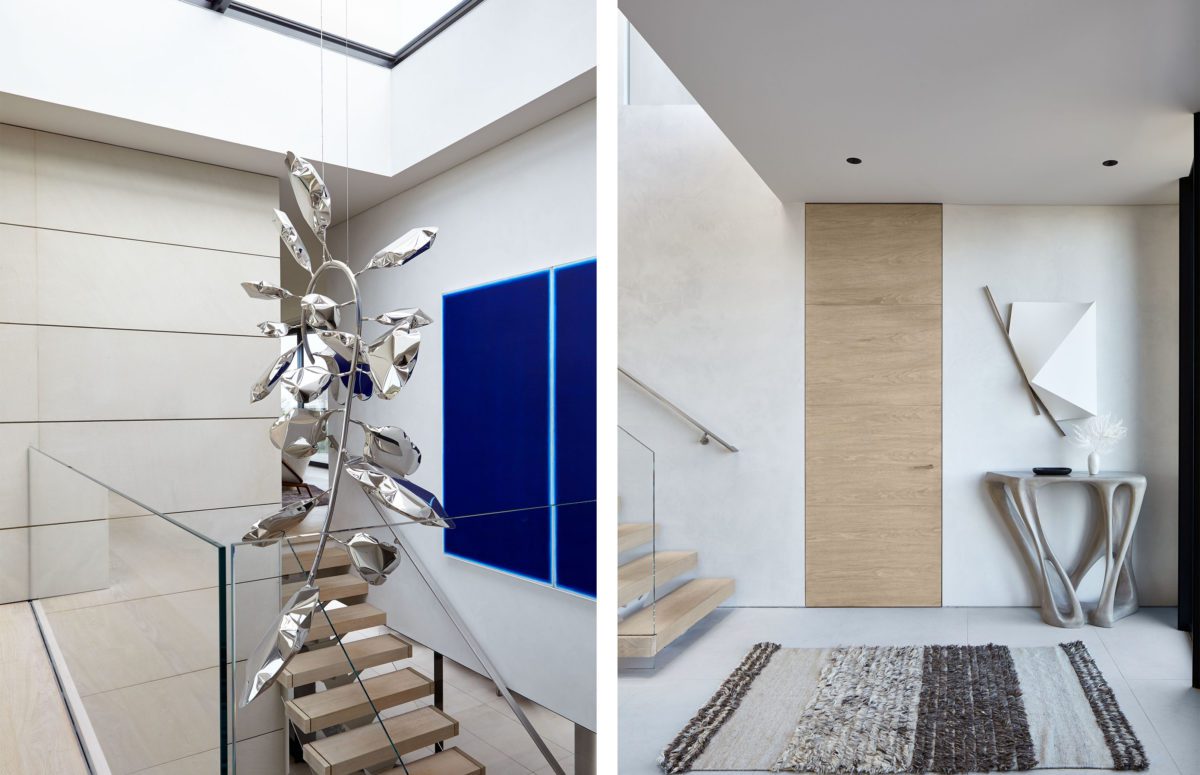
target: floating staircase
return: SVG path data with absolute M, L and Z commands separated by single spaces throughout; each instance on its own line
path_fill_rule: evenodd
M 620 621 L 618 627 L 618 657 L 623 658 L 652 658 L 710 613 L 733 594 L 735 587 L 734 580 L 726 578 L 700 578 L 687 581 L 656 600 L 647 599 L 643 606 Z M 618 604 L 625 607 L 639 598 L 659 594 L 666 584 L 696 568 L 698 556 L 695 551 L 651 551 L 619 566 Z M 653 543 L 656 530 L 652 523 L 623 523 L 618 526 L 618 552 L 624 554 Z
M 412 775 L 484 775 L 485 767 L 458 747 L 435 750 L 459 734 L 459 722 L 434 705 L 427 705 L 380 720 L 376 714 L 437 695 L 435 681 L 410 665 L 357 681 L 353 674 L 412 658 L 413 645 L 392 632 L 346 641 L 346 634 L 387 625 L 387 614 L 365 601 L 370 587 L 358 577 L 345 572 L 350 561 L 344 549 L 330 543 L 323 556 L 316 584 L 329 614 L 317 613 L 304 651 L 294 657 L 280 675 L 279 684 L 284 695 L 284 712 L 302 743 L 303 760 L 317 775 L 345 775 L 394 766 L 383 772 Z M 303 584 L 302 575 L 314 558 L 315 546 L 298 544 L 293 550 L 284 546 L 283 563 L 284 582 L 281 592 L 285 600 Z M 435 745 L 434 753 L 410 760 L 408 755 Z M 397 757 L 405 757 L 401 767 Z

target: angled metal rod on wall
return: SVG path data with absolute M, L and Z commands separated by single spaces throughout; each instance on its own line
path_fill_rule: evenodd
M 1015 364 L 1023 380 L 1033 404 L 1035 414 L 1045 414 L 1059 435 L 1065 437 L 1066 433 L 1052 415 L 1034 389 L 1029 378 L 1021 364 L 1009 332 L 1008 327 L 999 310 L 989 286 L 984 286 L 983 289 L 992 309 L 995 318 L 1003 334 Z

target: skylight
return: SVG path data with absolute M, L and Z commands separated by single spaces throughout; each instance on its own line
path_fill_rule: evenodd
M 243 0 L 208 0 L 207 4 L 219 12 L 299 37 L 320 40 L 322 31 L 327 46 L 339 47 L 349 42 L 349 54 L 391 68 L 453 23 L 482 0 Z

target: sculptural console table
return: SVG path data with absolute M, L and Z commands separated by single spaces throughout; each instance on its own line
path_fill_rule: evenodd
M 1035 579 L 1040 585 L 1042 619 L 1049 624 L 1066 628 L 1083 627 L 1085 619 L 1077 594 L 1078 585 L 1098 560 L 1105 559 L 1105 573 L 1101 595 L 1097 606 L 1087 618 L 1093 625 L 1110 628 L 1115 621 L 1135 612 L 1138 607 L 1136 588 L 1132 569 L 1127 557 L 1147 485 L 1145 475 L 1125 472 L 1102 473 L 1094 476 L 1075 473 L 1063 476 L 1041 476 L 1028 472 L 987 472 L 985 479 L 990 495 L 1003 516 L 1010 521 Z M 1084 484 L 1095 490 L 1100 500 L 1100 518 L 1091 533 L 1080 564 L 1068 575 L 1046 542 L 1036 503 L 1036 494 L 1042 487 L 1066 483 Z M 1115 514 L 1115 495 L 1122 486 L 1129 489 L 1129 510 L 1123 521 Z M 1055 597 L 1057 591 L 1064 600 L 1061 608 Z

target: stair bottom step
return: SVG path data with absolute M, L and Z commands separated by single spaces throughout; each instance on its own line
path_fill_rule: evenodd
M 486 767 L 456 747 L 452 747 L 429 756 L 410 762 L 405 762 L 407 769 L 407 775 L 484 775 Z M 405 775 L 405 768 L 398 767 L 386 771 L 380 775 Z
M 396 754 L 404 755 L 459 735 L 459 726 L 456 720 L 433 707 L 426 707 L 386 719 L 381 724 L 375 723 L 317 740 L 304 746 L 304 759 L 318 775 L 349 775 L 364 769 L 394 762 Z
M 652 657 L 688 630 L 733 594 L 735 585 L 731 578 L 702 578 L 690 581 L 659 600 L 652 607 L 648 606 L 620 622 L 618 629 L 618 657 Z

